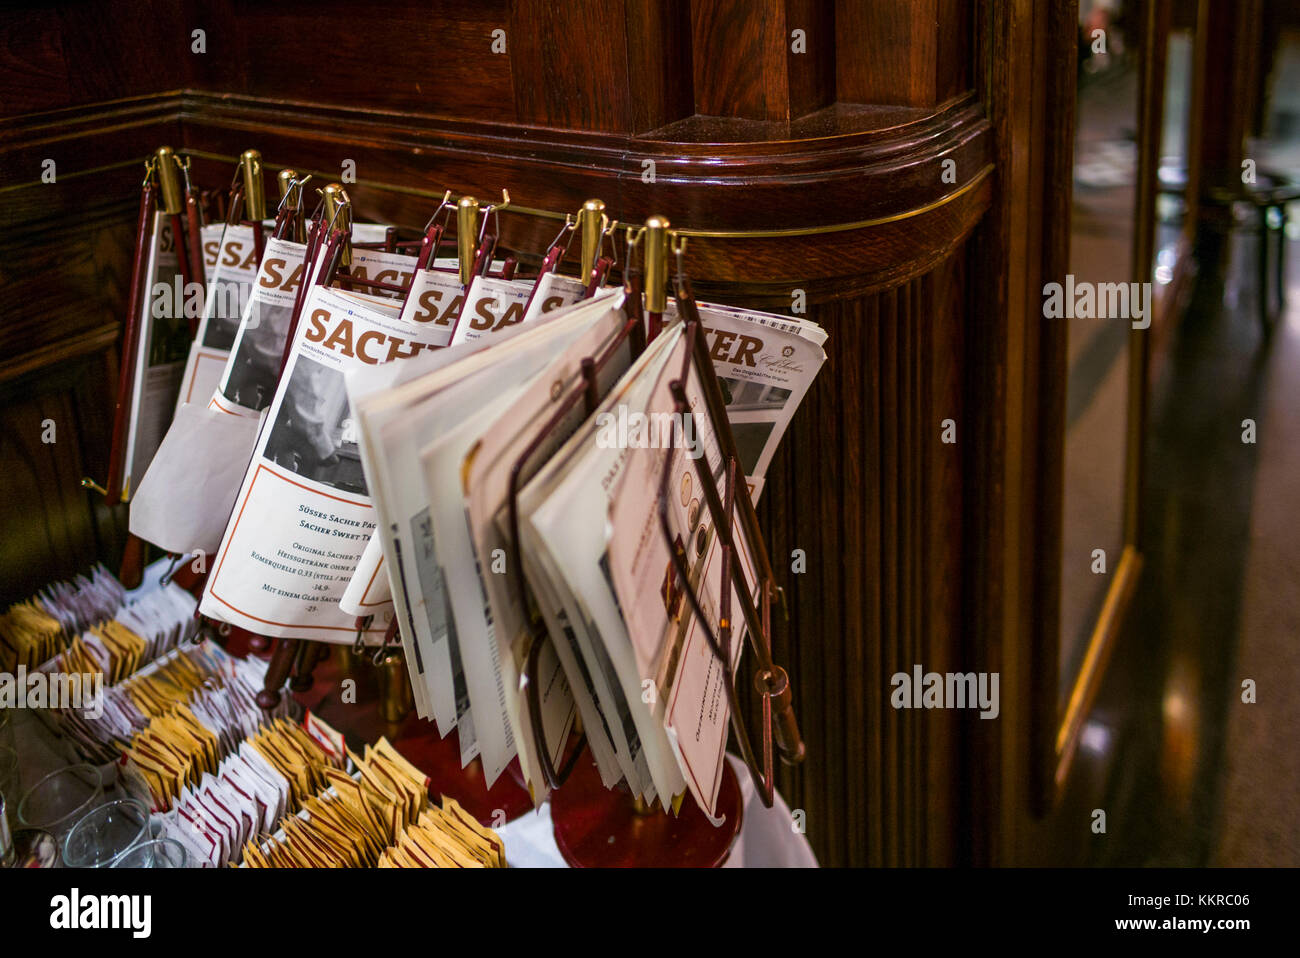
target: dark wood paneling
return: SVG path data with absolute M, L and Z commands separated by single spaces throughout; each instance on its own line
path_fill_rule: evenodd
M 375 112 L 410 112 L 447 116 L 473 116 L 510 123 L 517 119 L 511 71 L 511 45 L 529 42 L 511 28 L 511 4 L 503 0 L 481 0 L 472 4 L 443 0 L 403 0 L 365 7 L 338 2 L 261 4 L 243 0 L 194 0 L 194 19 L 209 23 L 209 56 L 196 64 L 195 85 L 202 89 L 277 99 L 360 106 Z M 506 51 L 493 53 L 493 30 L 505 30 Z M 522 4 L 526 7 L 542 13 L 541 4 Z
M 829 331 L 828 361 L 805 401 L 770 472 L 759 513 L 789 605 L 789 622 L 775 615 L 777 661 L 786 661 L 795 684 L 795 705 L 811 757 L 804 767 L 782 770 L 781 789 L 791 806 L 807 812 L 808 836 L 824 865 L 918 865 L 960 862 L 956 807 L 958 716 L 950 710 L 896 711 L 890 704 L 890 676 L 919 664 L 929 671 L 968 670 L 961 650 L 961 549 L 955 531 L 963 525 L 961 448 L 940 442 L 942 418 L 962 421 L 964 253 L 960 248 L 929 273 L 884 292 L 826 304 L 809 313 Z M 807 573 L 790 573 L 793 549 L 805 550 Z
M 783 0 L 691 0 L 691 43 L 697 54 L 694 59 L 695 112 L 703 115 L 738 117 L 760 120 L 786 120 L 790 118 L 786 57 L 787 46 Z M 710 55 L 697 55 L 708 50 Z
M 164 0 L 110 0 L 106 2 L 27 5 L 25 10 L 8 9 L 0 23 L 0 116 L 12 116 L 184 88 L 189 85 L 195 58 L 190 51 L 190 26 L 184 5 Z
M 932 107 L 968 89 L 971 46 L 969 3 L 964 0 L 837 0 L 835 6 L 837 98 L 842 102 L 889 104 Z
M 791 119 L 799 118 L 835 102 L 835 82 L 836 36 L 834 26 L 834 8 L 830 0 L 786 0 L 786 26 L 784 40 L 785 44 Z M 796 29 L 803 30 L 805 46 L 803 52 L 795 52 L 791 34 Z
M 510 53 L 514 74 L 520 77 L 547 77 L 546 83 L 524 82 L 514 84 L 515 115 L 520 122 L 564 129 L 584 129 L 614 132 L 629 132 L 631 87 L 621 43 L 589 43 L 590 36 L 619 37 L 627 35 L 623 8 L 613 3 L 589 5 L 547 3 L 543 17 L 533 5 L 517 4 L 510 8 Z
M 101 103 L 94 107 L 81 107 L 0 120 L 0 243 L 27 242 L 59 222 L 89 224 L 106 215 L 114 216 L 137 201 L 145 160 L 160 144 L 180 146 L 181 136 L 178 115 L 181 99 L 178 95 L 160 95 Z M 44 182 L 45 160 L 54 161 L 54 182 Z
M 50 109 L 66 105 L 72 100 L 70 80 L 63 50 L 60 19 L 57 10 L 46 8 L 6 12 L 5 24 L 0 27 L 0 89 L 5 93 L 0 99 L 0 114 L 7 116 Z
M 188 5 L 168 0 L 111 0 L 107 3 L 87 2 L 64 4 L 59 7 L 63 48 L 72 104 L 85 104 L 108 98 L 136 97 L 190 86 L 197 65 L 216 55 L 209 46 L 208 54 L 193 53 L 191 31 L 200 28 L 211 30 L 211 25 L 194 16 Z
M 577 5 L 553 1 L 510 4 L 510 54 L 517 122 L 558 129 L 641 134 L 691 115 L 694 110 L 690 8 L 686 0 L 630 0 L 619 3 Z
M 1068 258 L 1074 111 L 1074 46 L 1076 4 L 1043 5 L 1031 0 L 982 0 L 976 6 L 980 55 L 976 66 L 977 88 L 990 107 L 1000 184 L 993 203 L 971 243 L 971 275 L 986 278 L 970 301 L 964 389 L 968 405 L 968 439 L 962 443 L 967 515 L 964 570 L 965 650 L 978 669 L 1000 674 L 1001 714 L 997 722 L 970 721 L 964 726 L 960 760 L 969 795 L 962 814 L 975 860 L 999 865 L 1041 860 L 1050 832 L 1036 827 L 1058 718 L 1055 658 L 1059 581 L 1060 481 L 1064 447 L 1060 391 L 1064 390 L 1064 329 L 1044 322 L 1042 290 L 1047 278 L 1064 275 Z
M 123 207 L 114 215 L 89 224 L 69 223 L 48 228 L 37 241 L 21 244 L 0 241 L 0 301 L 4 307 L 4 322 L 0 324 L 0 382 L 33 367 L 33 358 L 49 354 L 52 360 L 113 347 L 120 327 L 129 277 L 133 211 Z
M 784 311 L 790 307 L 790 290 L 803 283 L 810 303 L 860 295 L 901 284 L 934 268 L 960 244 L 986 209 L 992 192 L 992 182 L 986 177 L 975 182 L 970 190 L 933 209 L 896 221 L 877 224 L 869 228 L 800 237 L 796 245 L 788 238 L 740 240 L 703 238 L 688 241 L 686 260 L 693 274 L 702 277 L 696 288 L 709 293 L 721 293 L 726 287 L 719 278 L 745 278 L 744 293 L 771 310 Z
M 834 102 L 834 69 L 836 45 L 832 6 L 823 0 L 695 0 L 691 4 L 691 47 L 711 54 L 694 58 L 695 112 L 702 115 L 769 121 L 787 121 L 807 114 Z M 804 31 L 797 51 L 793 31 Z
M 628 132 L 643 133 L 691 115 L 694 108 L 694 93 L 692 71 L 693 51 L 691 39 L 689 3 L 684 0 L 625 0 L 626 47 L 627 63 L 626 85 L 630 92 L 631 122 Z
M 82 573 L 96 557 L 117 554 L 125 529 L 125 509 L 105 510 L 92 494 L 80 487 L 80 478 L 105 462 L 110 423 L 105 402 L 112 372 L 102 350 L 31 375 L 0 384 L 0 501 L 5 530 L 0 537 L 0 608 L 31 594 L 51 581 Z M 53 423 L 55 441 L 47 443 L 43 438 L 47 424 Z
M 377 117 L 365 111 L 192 94 L 183 106 L 184 146 L 200 153 L 222 154 L 228 159 L 198 167 L 206 177 L 228 176 L 229 162 L 246 146 L 258 146 L 269 166 L 284 164 L 335 176 L 343 157 L 355 159 L 358 181 L 352 192 L 363 212 L 395 216 L 404 208 L 410 225 L 421 225 L 444 188 L 490 198 L 507 186 L 515 203 L 528 207 L 574 212 L 587 196 L 604 198 L 612 215 L 627 220 L 660 211 L 678 226 L 730 230 L 807 228 L 897 217 L 942 202 L 971 184 L 988 168 L 990 148 L 987 123 L 978 104 L 965 98 L 934 114 L 886 114 L 883 120 L 873 112 L 837 115 L 816 131 L 797 140 L 720 142 L 669 138 L 663 129 L 645 137 L 531 130 L 523 137 L 516 128 L 489 123 L 441 121 L 424 116 Z M 400 191 L 385 199 L 380 184 L 422 189 L 428 196 L 423 207 Z M 955 183 L 943 182 L 943 161 L 955 161 Z M 647 182 L 645 160 L 654 160 L 654 182 Z

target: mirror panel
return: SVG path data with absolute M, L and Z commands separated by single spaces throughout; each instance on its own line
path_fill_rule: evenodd
M 1084 1 L 1080 6 L 1078 76 L 1069 272 L 1063 293 L 1068 331 L 1058 690 L 1061 709 L 1074 686 L 1123 551 L 1131 321 L 1137 306 L 1130 295 L 1137 198 L 1141 31 L 1144 4 L 1134 0 L 1118 3 Z

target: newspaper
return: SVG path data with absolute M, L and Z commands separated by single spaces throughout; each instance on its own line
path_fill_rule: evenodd
M 188 321 L 184 314 L 185 295 L 181 285 L 180 265 L 169 214 L 157 212 L 148 254 L 145 291 L 142 301 L 135 361 L 135 373 L 131 389 L 129 422 L 125 449 L 123 487 L 128 493 L 144 475 L 160 444 L 170 422 L 189 344 Z
M 412 365 L 404 373 L 427 367 L 426 373 L 404 384 L 383 383 L 383 370 L 354 374 L 348 382 L 362 436 L 362 449 L 368 475 L 373 475 L 380 534 L 408 659 L 416 664 L 412 679 L 425 685 L 423 699 L 443 735 L 458 726 L 463 758 L 467 748 L 464 723 L 470 715 L 489 786 L 515 754 L 514 736 L 505 707 L 495 643 L 491 640 L 468 647 L 457 641 L 461 623 L 452 617 L 449 596 L 459 586 L 481 595 L 481 584 L 474 581 L 473 557 L 465 540 L 466 529 L 456 482 L 451 499 L 431 502 L 422 483 L 418 453 L 459 426 L 504 391 L 502 384 L 520 383 L 533 374 L 588 323 L 611 308 L 604 302 L 526 329 L 515 324 Z M 446 538 L 460 546 L 454 562 L 445 561 L 449 543 L 439 540 Z M 439 523 L 435 508 L 450 505 L 456 511 Z M 449 457 L 454 481 L 461 459 Z M 445 354 L 458 354 L 455 364 L 442 364 Z M 492 350 L 463 351 L 492 342 Z
M 181 404 L 159 450 L 134 495 L 128 517 L 130 533 L 171 553 L 191 555 L 204 560 L 218 549 L 236 495 L 256 442 L 261 420 L 225 414 L 198 404 Z
M 520 677 L 508 643 L 502 643 L 496 633 L 496 620 L 488 601 L 486 578 L 498 578 L 505 572 L 504 557 L 477 554 L 464 504 L 466 458 L 492 426 L 516 408 L 515 403 L 530 392 L 534 402 L 547 398 L 554 383 L 550 379 L 534 388 L 557 354 L 596 328 L 595 337 L 585 337 L 584 345 L 590 352 L 624 324 L 620 295 L 602 298 L 569 311 L 558 313 L 531 334 L 487 354 L 497 361 L 477 374 L 460 380 L 431 403 L 427 414 L 448 424 L 425 444 L 420 458 L 426 505 L 465 674 L 488 785 L 518 748 L 521 738 L 516 696 Z M 551 673 L 542 679 L 551 707 L 544 712 L 544 722 L 562 746 L 573 719 L 574 703 L 562 676 L 557 680 L 554 664 Z M 525 775 L 533 782 L 538 765 L 529 748 L 520 753 Z
M 398 301 L 352 294 L 317 285 L 308 291 L 298 332 L 237 497 L 200 607 L 203 613 L 260 634 L 344 643 L 354 641 L 356 622 L 337 605 L 374 528 L 374 516 L 344 383 L 345 370 L 416 355 L 428 345 L 419 338 L 422 331 L 400 321 Z M 391 616 L 377 616 L 364 636 L 373 643 L 381 642 Z
M 702 382 L 693 365 L 684 383 L 689 412 L 679 416 L 667 383 L 680 377 L 688 342 L 683 336 L 661 374 L 645 411 L 650 422 L 648 443 L 629 443 L 626 464 L 610 502 L 606 561 L 643 683 L 651 682 L 663 707 L 653 709 L 657 719 L 661 720 L 687 784 L 698 804 L 711 816 L 716 814 L 716 802 L 725 760 L 729 712 L 724 670 L 709 646 L 703 625 L 693 612 L 671 557 L 674 550 L 686 558 L 689 583 L 700 602 L 710 628 L 717 637 L 722 583 L 721 550 L 702 486 L 702 470 L 710 477 L 721 495 L 725 495 L 726 478 L 717 434 L 707 415 Z M 736 561 L 758 602 L 755 565 L 743 527 L 737 521 L 732 527 Z M 744 629 L 739 596 L 729 583 L 734 634 L 730 637 L 731 665 L 736 668 L 743 648 Z M 666 540 L 658 508 L 666 464 L 668 468 Z
M 515 324 L 534 321 L 546 313 L 582 300 L 585 290 L 575 282 L 548 272 L 537 280 L 513 281 L 486 276 L 475 276 L 467 294 L 464 312 L 451 340 L 453 344 L 472 340 Z M 536 287 L 539 295 L 533 295 Z
M 404 321 L 428 327 L 427 338 L 433 346 L 446 346 L 450 341 L 454 325 L 463 305 L 465 291 L 456 272 L 439 268 L 430 268 L 416 272 L 403 312 Z
M 397 616 L 407 655 L 417 713 L 426 719 L 432 715 L 424 675 L 424 665 L 409 616 L 410 610 L 400 595 L 395 601 L 392 586 L 394 574 L 387 566 L 391 550 L 386 551 L 377 531 L 361 557 L 352 578 L 339 603 L 344 612 L 361 617 L 391 612 Z M 421 338 L 432 347 L 442 347 L 448 344 L 465 299 L 465 287 L 460 283 L 454 260 L 436 260 L 433 267 L 417 271 L 412 280 L 402 312 L 402 321 L 422 329 Z M 436 358 L 426 353 L 413 363 L 390 369 L 373 370 L 348 386 L 350 390 L 362 383 L 351 395 L 354 410 L 359 410 L 358 398 L 369 390 L 391 389 L 423 372 L 445 365 L 478 348 L 465 346 L 452 353 L 442 352 Z M 472 728 L 463 727 L 460 735 L 463 757 L 476 755 Z M 457 723 L 455 709 L 449 706 L 439 727 L 445 736 Z M 372 495 L 383 503 L 382 480 L 372 488 Z M 362 450 L 364 462 L 367 448 L 363 435 Z M 468 712 L 468 698 L 462 694 L 461 698 Z
M 203 314 L 189 355 L 177 398 L 177 410 L 182 404 L 207 401 L 219 383 L 258 269 L 254 230 L 250 225 L 217 226 L 218 238 L 213 244 L 210 267 L 206 233 L 214 227 L 204 227 L 204 263 L 210 272 L 205 293 Z
M 552 311 L 580 301 L 585 295 L 586 285 L 576 279 L 554 272 L 548 272 L 538 277 L 522 320 L 525 323 L 531 322 Z
M 586 416 L 584 404 L 576 403 L 558 423 L 551 422 L 562 402 L 582 387 L 581 362 L 586 357 L 603 355 L 625 326 L 624 312 L 612 309 L 549 364 L 490 424 L 473 443 L 461 467 L 464 507 L 477 567 L 494 573 L 480 576 L 487 595 L 487 610 L 455 609 L 457 622 L 475 620 L 480 633 L 489 627 L 497 642 L 508 713 L 518 743 L 521 765 L 536 805 L 545 800 L 548 786 L 539 773 L 539 732 L 532 727 L 523 680 L 524 666 L 531 649 L 526 610 L 521 604 L 516 580 L 508 566 L 512 542 L 508 532 L 508 500 L 512 471 L 526 449 L 537 439 L 538 443 L 517 478 L 519 488 L 538 471 L 554 451 L 579 427 Z M 572 721 L 574 700 L 581 715 L 603 784 L 611 788 L 622 777 L 589 671 L 574 647 L 571 630 L 544 644 L 539 654 L 538 681 L 544 739 L 550 747 L 552 765 L 559 766 Z M 598 372 L 598 390 L 603 396 L 630 366 L 630 341 L 626 338 Z
M 216 267 L 219 261 L 220 246 L 227 225 L 223 222 L 206 224 L 200 228 L 200 234 L 204 271 L 204 286 L 211 284 L 215 277 Z
M 717 433 L 705 410 L 703 383 L 693 365 L 684 382 L 689 413 L 678 415 L 668 383 L 681 379 L 687 344 L 681 323 L 673 323 L 659 336 L 593 418 L 535 476 L 520 497 L 523 558 L 535 596 L 559 649 L 576 649 L 584 664 L 564 663 L 576 691 L 589 674 L 611 741 L 632 791 L 675 808 L 687 789 L 709 816 L 715 815 L 729 729 L 727 669 L 710 648 L 705 623 L 717 636 L 724 589 L 729 593 L 731 630 L 724 638 L 735 670 L 746 638 L 736 583 L 722 580 L 722 550 L 701 489 L 704 475 L 721 489 L 726 481 Z M 716 374 L 741 463 L 738 477 L 759 488 L 779 441 L 825 359 L 823 330 L 800 320 L 726 307 L 701 308 L 701 337 Z M 733 525 L 736 564 L 757 602 L 755 565 L 745 530 Z M 669 469 L 666 539 L 658 508 L 665 466 Z M 685 593 L 688 581 L 700 602 L 704 620 L 695 615 Z M 680 580 L 672 556 L 678 549 L 685 558 L 687 581 Z
M 381 614 L 393 610 L 393 598 L 383 557 L 381 542 L 376 530 L 359 559 L 351 579 L 340 600 L 340 608 L 347 614 L 359 617 Z
M 697 307 L 706 337 L 706 344 L 721 386 L 728 419 L 746 477 L 750 480 L 751 496 L 758 501 L 769 465 L 793 416 L 826 358 L 823 346 L 827 333 L 814 323 L 768 313 L 702 303 Z
M 429 378 L 431 374 L 482 349 L 486 342 L 427 352 L 404 364 L 354 370 L 346 379 L 350 403 L 359 428 L 360 449 L 378 522 L 345 594 L 350 602 L 374 589 L 370 582 L 384 569 L 411 677 L 415 707 L 422 718 L 434 717 L 443 736 L 459 725 L 462 759 L 466 762 L 477 753 L 459 659 L 448 646 L 454 646 L 454 635 L 449 635 L 446 620 L 436 616 L 446 606 L 435 594 L 442 580 L 432 574 L 436 567 L 436 555 L 427 535 L 427 518 L 414 526 L 395 520 L 395 491 L 390 491 L 388 481 L 393 469 L 381 469 L 378 464 L 388 454 L 373 442 L 383 411 L 371 408 L 410 383 Z M 450 332 L 438 324 L 425 328 L 428 334 L 445 341 Z M 393 451 L 408 456 L 407 469 L 414 470 L 414 446 Z M 395 537 L 409 532 L 416 538 L 402 550 Z M 428 611 L 419 603 L 422 596 L 435 596 Z M 434 642 L 432 634 L 443 635 L 442 642 Z
M 666 805 L 686 788 L 661 723 L 656 721 L 653 704 L 643 701 L 643 686 L 604 560 L 608 502 L 626 460 L 624 450 L 596 442 L 596 421 L 622 405 L 643 410 L 660 373 L 682 333 L 679 323 L 657 337 L 601 405 L 597 416 L 587 421 L 530 481 L 519 498 L 521 546 L 530 583 L 544 583 L 535 593 L 553 637 L 564 634 L 565 625 L 572 629 L 602 703 L 619 761 L 630 789 L 649 803 L 660 796 Z
M 255 404 L 246 408 L 200 381 L 209 378 L 219 350 L 203 346 L 204 336 L 219 328 L 224 310 L 234 305 L 239 294 L 236 282 L 206 301 L 205 320 L 191 351 L 187 376 L 193 375 L 189 391 L 203 399 L 192 403 L 179 401 L 174 419 L 133 499 L 130 521 L 132 533 L 169 551 L 209 555 L 217 548 L 250 458 L 260 416 L 270 404 L 278 379 L 293 302 L 306 268 L 305 245 L 269 238 L 229 346 L 234 347 L 224 361 L 219 383 L 234 382 L 233 395 Z M 369 269 L 395 279 L 410 275 L 415 258 L 360 249 L 356 254 L 356 273 Z M 252 227 L 230 227 L 225 234 L 239 240 L 239 246 L 224 246 L 231 270 L 221 275 L 237 277 L 250 271 L 255 253 Z M 356 227 L 361 238 L 383 234 L 384 227 L 371 224 Z M 233 416 L 251 420 L 241 428 L 220 421 Z
M 204 326 L 191 351 L 187 375 L 194 377 L 188 390 L 197 401 L 180 403 L 172 425 L 132 504 L 130 520 L 132 533 L 169 551 L 213 553 L 224 531 L 253 448 L 260 416 L 275 392 L 292 305 L 304 272 L 306 245 L 269 238 L 265 246 L 215 385 L 202 387 L 199 378 L 208 379 L 209 367 L 220 351 L 203 347 Z M 219 388 L 229 377 L 235 354 L 239 355 L 240 382 L 257 381 L 264 401 L 253 408 L 225 402 Z M 249 264 L 247 252 L 253 241 L 252 227 L 231 227 L 226 233 L 241 241 L 239 247 L 231 247 L 231 258 L 245 257 L 220 275 L 235 277 L 235 283 L 224 288 L 238 290 L 238 278 Z M 204 316 L 216 321 L 219 299 L 233 294 L 221 293 L 208 300 Z M 249 420 L 241 427 L 223 423 L 222 419 L 241 418 Z
M 480 275 L 473 278 L 466 294 L 465 304 L 451 340 L 453 345 L 472 340 L 521 322 L 534 284 Z
M 408 322 L 430 325 L 429 342 L 438 347 L 452 342 L 453 327 L 457 325 L 455 343 L 474 342 L 494 327 L 507 328 L 514 322 L 488 322 L 475 306 L 471 310 L 478 320 L 468 316 L 457 326 L 467 296 L 459 281 L 455 259 L 436 260 L 435 267 L 420 271 L 415 277 L 402 316 Z M 346 612 L 360 616 L 372 614 L 391 605 L 392 595 L 377 536 L 360 561 L 353 579 L 340 603 Z M 526 288 L 529 292 L 523 297 L 526 305 L 519 323 L 530 323 L 547 313 L 581 300 L 586 290 L 577 280 L 549 272 L 535 281 L 511 282 L 505 299 L 512 304 L 519 298 L 519 290 Z M 493 279 L 490 286 L 470 290 L 469 301 L 483 300 L 483 308 L 491 318 L 500 312 L 504 319 L 508 312 L 495 300 L 494 285 L 505 281 Z
M 319 255 L 310 267 L 305 263 L 306 245 L 269 237 L 250 293 L 240 318 L 239 326 L 230 343 L 228 358 L 209 403 L 214 408 L 233 415 L 254 416 L 270 404 L 275 391 L 289 325 L 299 286 L 310 269 L 307 280 L 310 284 L 323 264 Z M 365 249 L 353 250 L 353 274 L 364 278 L 405 280 L 409 275 L 415 258 Z M 375 242 L 383 239 L 386 227 L 374 224 L 356 224 L 352 236 L 354 243 Z M 389 271 L 393 276 L 379 277 Z

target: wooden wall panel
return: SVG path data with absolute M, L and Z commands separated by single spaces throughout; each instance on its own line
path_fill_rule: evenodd
M 647 132 L 693 114 L 694 94 L 692 71 L 693 54 L 689 4 L 683 0 L 624 0 L 627 73 L 626 80 L 630 95 L 631 120 L 629 131 L 635 133 Z
M 368 6 L 340 2 L 260 4 L 244 0 L 193 0 L 193 19 L 209 25 L 209 55 L 196 61 L 193 85 L 199 89 L 316 104 L 352 104 L 378 112 L 408 112 L 507 121 L 517 120 L 511 70 L 511 44 L 526 42 L 523 36 L 512 35 L 510 5 L 506 0 L 480 0 L 472 4 L 443 0 L 403 0 Z M 505 53 L 493 53 L 493 30 L 505 30 Z
M 167 0 L 111 0 L 107 2 L 62 4 L 59 9 L 64 57 L 67 68 L 72 104 L 86 104 L 105 99 L 117 99 L 183 89 L 190 85 L 196 66 L 214 55 L 193 53 L 191 31 L 205 25 L 194 21 L 189 5 Z
M 694 57 L 695 112 L 701 115 L 767 121 L 790 121 L 827 105 L 834 100 L 833 73 L 836 52 L 830 3 L 811 0 L 693 0 L 691 7 L 691 42 L 694 50 L 710 50 L 710 55 Z M 793 30 L 804 31 L 799 51 L 794 48 Z
M 0 120 L 0 244 L 39 240 L 49 226 L 62 222 L 92 225 L 104 216 L 119 217 L 122 210 L 138 201 L 145 160 L 160 144 L 180 146 L 179 95 L 163 95 L 105 102 L 97 105 Z M 54 173 L 52 183 L 44 174 L 48 168 Z
M 108 215 L 92 223 L 70 222 L 49 226 L 39 239 L 26 243 L 0 242 L 0 299 L 4 304 L 5 321 L 0 326 L 0 383 L 45 365 L 39 359 L 47 353 L 62 359 L 113 348 L 119 332 L 129 279 L 134 210 L 119 206 L 116 216 Z M 60 282 L 50 283 L 50 277 L 58 277 Z
M 970 17 L 968 0 L 835 0 L 837 98 L 842 102 L 885 104 L 933 107 L 969 88 Z
M 7 25 L 0 29 L 0 89 L 5 93 L 0 99 L 0 114 L 8 116 L 66 106 L 71 100 L 71 86 L 64 54 L 58 12 L 48 7 L 6 12 Z
M 824 865 L 915 865 L 961 863 L 970 851 L 956 831 L 958 766 L 953 757 L 966 716 L 948 710 L 896 711 L 890 704 L 890 676 L 920 663 L 927 671 L 967 670 L 961 651 L 961 548 L 963 482 L 960 447 L 940 442 L 940 420 L 963 417 L 963 356 L 964 248 L 960 248 L 931 272 L 890 290 L 815 307 L 809 314 L 829 331 L 828 359 L 774 461 L 759 510 L 775 569 L 788 599 L 790 621 L 774 614 L 776 660 L 785 663 L 794 683 L 795 705 L 810 758 L 804 767 L 781 770 L 780 788 L 791 806 L 806 811 L 809 839 Z M 790 572 L 793 549 L 804 549 L 809 564 L 804 575 Z
M 101 101 L 182 89 L 189 84 L 194 59 L 189 52 L 189 32 L 184 5 L 164 0 L 109 0 L 100 3 L 28 4 L 25 9 L 6 9 L 0 28 L 0 118 L 60 108 L 81 106 Z
M 92 494 L 80 487 L 80 478 L 105 462 L 112 414 L 105 404 L 112 369 L 103 350 L 0 385 L 0 500 L 5 532 L 0 537 L 0 606 L 28 596 L 51 581 L 84 572 L 95 558 L 113 556 L 121 546 L 125 529 L 125 509 L 105 510 Z M 44 442 L 48 424 L 53 424 L 53 442 Z
M 626 0 L 622 3 L 576 4 L 553 1 L 510 4 L 510 54 L 517 122 L 560 129 L 640 134 L 691 115 L 694 108 L 691 78 L 691 41 L 688 4 L 681 0 Z M 544 84 L 531 79 L 546 76 Z
M 709 116 L 725 116 L 761 120 L 784 120 L 789 118 L 788 90 L 786 84 L 784 29 L 784 6 L 781 0 L 760 0 L 754 3 L 743 0 L 694 0 L 691 5 L 692 48 L 698 51 L 728 51 L 728 55 L 697 56 L 694 61 L 695 112 Z
M 977 41 L 972 25 L 971 4 L 968 0 L 938 0 L 936 11 L 936 73 L 934 101 L 937 105 L 971 88 L 970 54 Z
M 26 596 L 49 581 L 83 572 L 96 558 L 115 566 L 125 536 L 126 510 L 104 508 L 100 498 L 79 486 L 83 476 L 102 481 L 106 473 L 120 334 L 144 158 L 162 143 L 180 143 L 179 95 L 134 97 L 0 119 L 0 417 L 0 462 L 5 466 L 0 478 L 0 605 Z M 99 65 L 101 76 L 125 89 L 139 89 L 139 74 L 123 66 Z M 96 15 L 83 21 L 110 36 L 114 25 Z M 54 422 L 56 442 L 42 443 L 42 422 Z M 54 160 L 54 182 L 42 182 L 43 160 Z M 60 43 L 70 49 L 88 38 L 64 35 Z
M 197 169 L 209 182 L 226 176 L 240 150 L 256 144 L 269 165 L 291 163 L 297 168 L 334 178 L 343 156 L 357 159 L 358 182 L 349 190 L 363 215 L 394 217 L 409 227 L 422 225 L 445 187 L 487 198 L 508 186 L 515 204 L 558 211 L 575 211 L 588 196 L 606 200 L 611 215 L 626 221 L 662 212 L 677 226 L 732 230 L 833 226 L 865 220 L 898 221 L 885 249 L 866 249 L 875 261 L 890 262 L 896 282 L 913 267 L 912 250 L 950 243 L 970 210 L 953 219 L 953 209 L 987 205 L 991 166 L 987 122 L 978 103 L 966 97 L 931 115 L 918 110 L 851 117 L 830 122 L 808 137 L 775 143 L 710 139 L 705 129 L 698 138 L 659 131 L 643 136 L 529 130 L 526 139 L 513 139 L 510 125 L 440 121 L 426 116 L 376 117 L 363 110 L 288 105 L 252 98 L 190 95 L 184 105 L 185 147 L 200 154 Z M 711 243 L 714 258 L 727 258 L 726 269 L 751 268 L 760 247 L 764 269 L 780 269 L 779 282 L 801 275 L 788 259 L 789 242 Z M 867 272 L 845 259 L 860 242 L 850 230 L 810 236 L 794 248 L 817 253 L 817 274 Z M 947 222 L 919 231 L 901 219 L 920 208 Z M 941 174 L 946 159 L 954 161 L 956 183 L 945 182 Z M 653 182 L 644 176 L 646 159 L 656 163 Z M 424 191 L 423 205 L 412 199 L 412 188 Z M 207 162 L 203 154 L 222 155 L 221 161 Z
M 797 119 L 835 102 L 835 75 L 836 41 L 833 4 L 828 0 L 786 0 L 785 45 L 791 119 Z M 802 53 L 796 50 L 792 37 L 795 29 L 803 31 Z
M 628 132 L 633 89 L 621 43 L 587 43 L 589 35 L 617 38 L 627 35 L 623 7 L 613 3 L 590 5 L 551 3 L 542 7 L 538 4 L 515 4 L 510 9 L 511 58 L 514 72 L 521 77 L 547 76 L 547 83 L 525 82 L 513 84 L 517 119 L 523 123 L 560 128 Z

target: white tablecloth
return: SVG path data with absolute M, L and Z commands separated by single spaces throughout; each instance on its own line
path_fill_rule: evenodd
M 739 782 L 743 805 L 743 819 L 740 833 L 724 867 L 819 867 L 804 835 L 795 830 L 792 815 L 785 801 L 777 793 L 772 809 L 764 808 L 756 793 L 750 773 L 736 756 L 727 755 Z M 539 811 L 528 813 L 496 830 L 505 843 L 507 861 L 513 867 L 567 867 L 555 842 L 549 804 L 545 802 Z

